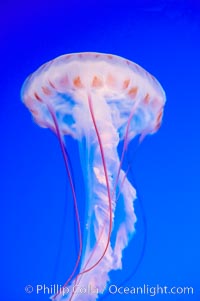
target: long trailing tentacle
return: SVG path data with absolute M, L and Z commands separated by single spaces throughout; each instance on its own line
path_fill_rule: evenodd
M 74 203 L 75 213 L 78 227 L 79 247 L 79 251 L 77 259 L 73 270 L 71 274 L 68 279 L 63 286 L 63 288 L 66 287 L 71 280 L 75 274 L 78 268 L 79 263 L 81 258 L 82 250 L 82 241 L 81 228 L 79 214 L 76 196 L 74 185 L 71 174 L 68 161 L 67 152 L 65 151 L 65 147 L 63 142 L 61 133 L 57 122 L 56 117 L 53 110 L 52 110 L 50 106 L 48 106 L 49 111 L 51 115 L 55 125 L 56 132 L 59 142 L 64 160 L 65 166 L 69 180 L 72 192 L 73 199 Z M 59 294 L 60 293 L 58 293 L 53 296 L 53 300 L 57 300 L 56 299 Z

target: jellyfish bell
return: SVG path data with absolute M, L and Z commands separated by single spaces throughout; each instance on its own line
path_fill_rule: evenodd
M 91 294 L 87 293 L 80 296 L 77 292 L 64 296 L 58 294 L 52 298 L 56 300 L 83 300 L 91 301 L 96 300 L 109 280 L 109 271 L 122 268 L 122 253 L 134 233 L 136 218 L 133 205 L 136 198 L 136 191 L 128 179 L 126 172 L 122 170 L 122 163 L 129 141 L 137 135 L 143 137 L 148 134 L 153 134 L 159 129 L 162 119 L 164 105 L 166 100 L 164 91 L 158 81 L 151 75 L 137 64 L 115 55 L 96 53 L 76 53 L 61 56 L 43 65 L 26 80 L 22 89 L 22 100 L 32 114 L 35 121 L 39 126 L 49 128 L 56 133 L 59 139 L 67 168 L 65 136 L 70 135 L 78 141 L 83 175 L 85 179 L 85 189 L 87 193 L 85 200 L 87 207 L 83 244 L 83 249 L 81 230 L 79 229 L 80 242 L 79 257 L 77 261 L 76 268 L 65 285 L 73 286 L 71 281 L 81 259 L 81 266 L 74 283 L 82 287 L 88 287 L 88 283 L 96 291 Z M 117 149 L 120 141 L 124 141 L 123 151 L 120 158 Z M 120 221 L 115 218 L 115 210 L 122 210 Z M 78 207 L 74 190 L 73 192 L 76 209 L 76 216 L 78 219 Z M 70 180 L 70 174 L 68 169 L 68 175 Z M 71 185 L 73 191 L 73 183 Z

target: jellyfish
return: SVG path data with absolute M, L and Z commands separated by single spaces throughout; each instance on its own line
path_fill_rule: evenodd
M 53 300 L 93 301 L 98 299 L 103 292 L 110 279 L 109 273 L 113 270 L 122 269 L 123 250 L 127 247 L 135 231 L 136 216 L 134 210 L 134 202 L 136 198 L 136 190 L 128 179 L 127 170 L 123 170 L 122 165 L 130 141 L 139 135 L 141 142 L 146 135 L 155 133 L 159 128 L 161 124 L 166 97 L 163 89 L 157 80 L 140 66 L 124 58 L 115 55 L 99 53 L 88 52 L 62 55 L 43 65 L 26 79 L 21 92 L 22 101 L 30 111 L 36 123 L 40 126 L 52 130 L 58 137 L 72 192 L 78 228 L 79 250 L 76 263 L 72 272 L 61 291 L 52 296 Z M 70 170 L 66 139 L 69 135 L 78 142 L 82 173 L 84 180 L 86 194 L 84 200 L 86 204 L 86 219 L 83 227 L 81 228 L 75 188 Z M 120 155 L 118 148 L 120 142 L 123 146 Z

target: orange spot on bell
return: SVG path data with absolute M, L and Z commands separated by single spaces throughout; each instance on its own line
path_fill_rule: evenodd
M 40 102 L 42 102 L 42 100 L 35 91 L 34 95 L 37 101 L 38 100 Z
M 112 55 L 108 55 L 106 56 L 110 59 L 113 59 L 113 56 Z
M 130 83 L 130 79 L 126 79 L 125 81 L 124 79 L 123 85 L 123 89 L 127 89 Z
M 103 82 L 102 81 L 99 77 L 95 76 L 94 75 L 92 82 L 92 87 L 99 88 L 103 86 Z
M 73 81 L 74 86 L 77 88 L 83 88 L 84 87 L 79 76 L 77 76 Z
M 40 115 L 37 113 L 39 112 L 33 109 L 30 109 L 31 113 L 35 116 L 36 116 Z
M 162 118 L 163 114 L 163 110 L 161 110 L 158 115 L 156 121 L 158 122 L 156 123 L 161 123 Z
M 48 81 L 50 86 L 54 89 L 55 89 L 55 85 L 50 81 Z
M 138 91 L 138 87 L 133 87 L 128 91 L 128 95 L 132 98 L 136 98 L 135 97 Z
M 112 76 L 114 75 L 108 74 L 106 81 L 107 85 L 111 87 L 113 87 L 115 85 L 116 81 L 114 77 Z
M 161 110 L 158 114 L 156 120 L 156 124 L 154 130 L 155 131 L 156 131 L 160 128 L 163 114 L 163 109 L 161 109 Z
M 149 103 L 150 99 L 150 95 L 147 93 L 144 98 L 144 103 L 147 104 Z
M 71 54 L 67 54 L 66 56 L 65 54 L 65 59 L 70 59 L 72 55 Z
M 48 96 L 52 94 L 50 89 L 47 87 L 43 87 L 41 88 L 44 94 Z

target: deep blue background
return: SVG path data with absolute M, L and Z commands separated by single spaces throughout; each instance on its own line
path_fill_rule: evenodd
M 130 286 L 147 284 L 153 286 L 157 284 L 171 286 L 193 286 L 196 293 L 192 296 L 156 296 L 155 300 L 200 300 L 200 241 L 199 237 L 200 223 L 199 213 L 200 205 L 200 166 L 199 162 L 200 146 L 199 134 L 200 130 L 199 118 L 200 102 L 199 92 L 200 48 L 200 11 L 198 1 L 66 1 L 9 1 L 1 2 L 0 34 L 1 42 L 1 78 L 1 106 L 0 110 L 1 150 L 0 162 L 1 180 L 1 221 L 2 237 L 1 256 L 3 267 L 1 271 L 1 301 L 32 301 L 49 300 L 47 295 L 25 294 L 24 285 L 63 283 L 72 269 L 76 256 L 77 242 L 74 242 L 75 232 L 70 194 L 63 162 L 57 139 L 49 130 L 42 129 L 34 124 L 29 113 L 20 101 L 20 89 L 25 78 L 43 63 L 65 53 L 85 51 L 96 51 L 116 54 L 127 58 L 138 63 L 158 78 L 166 91 L 167 101 L 162 127 L 157 134 L 146 139 L 132 158 L 132 168 L 141 199 L 137 202 L 136 209 L 138 217 L 137 232 L 130 246 L 124 254 L 124 271 L 114 273 L 111 283 L 118 283 L 131 273 L 141 253 L 144 234 L 144 230 L 139 202 L 143 202 L 148 227 L 145 256 L 137 272 L 126 285 Z M 82 195 L 82 184 L 79 180 L 80 165 L 74 161 L 75 154 L 71 157 L 82 219 L 83 221 L 84 199 Z M 106 300 L 150 300 L 151 296 L 109 295 Z M 77 153 L 76 144 L 70 141 L 69 153 Z

